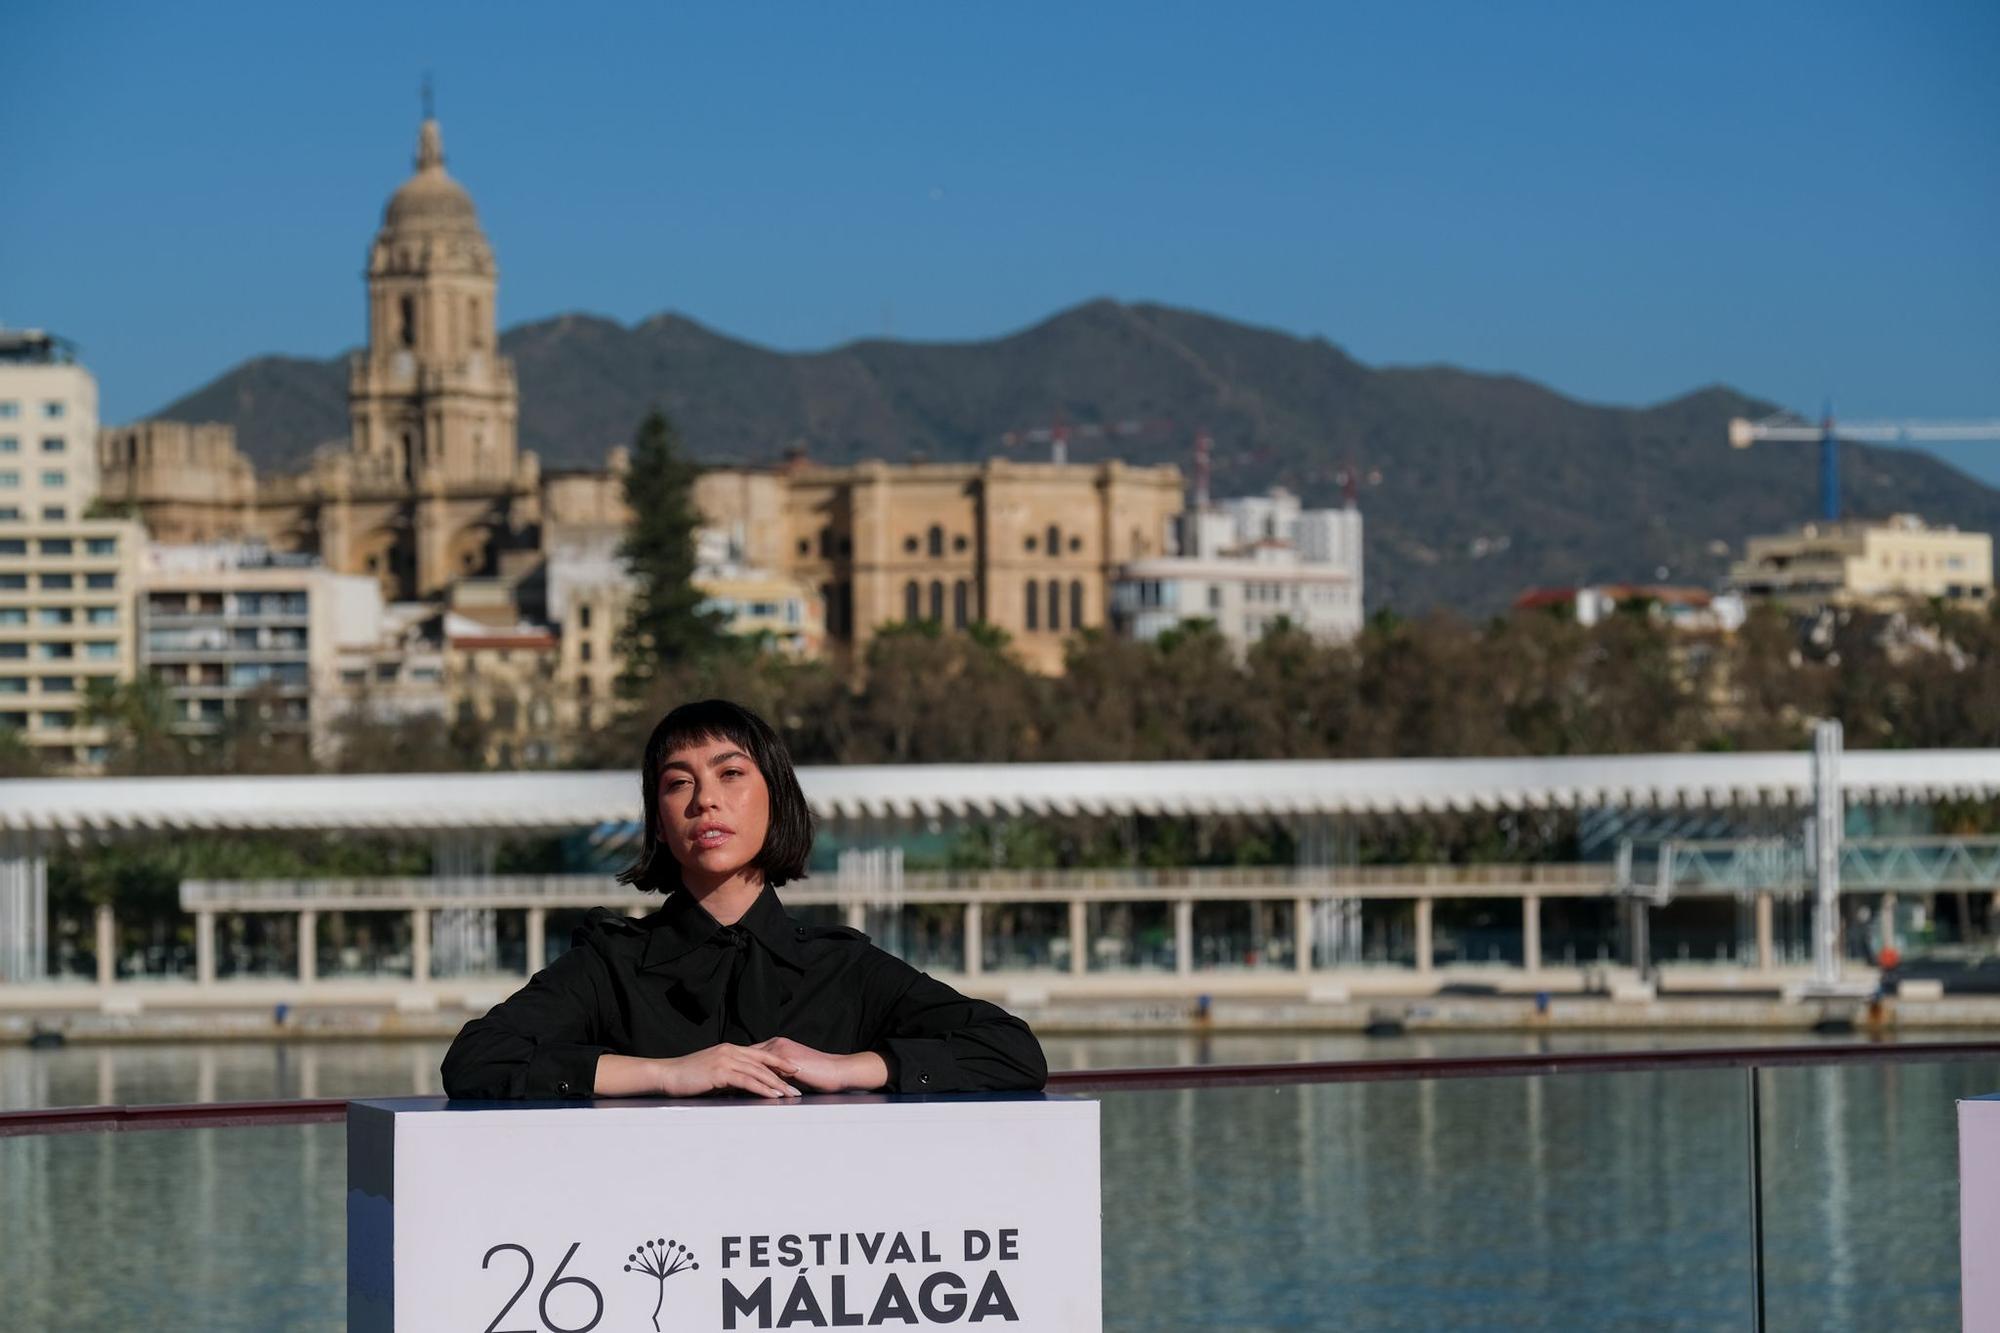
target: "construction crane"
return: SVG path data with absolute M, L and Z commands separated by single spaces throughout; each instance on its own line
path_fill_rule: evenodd
M 1728 426 L 1731 447 L 1745 450 L 1757 442 L 1820 442 L 1821 517 L 1829 522 L 1837 522 L 1841 516 L 1838 446 L 1839 439 L 1903 445 L 1951 441 L 2000 441 L 2000 420 L 1957 422 L 1901 422 L 1879 421 L 1836 423 L 1830 409 L 1817 425 L 1793 414 L 1783 414 L 1757 421 L 1735 417 Z

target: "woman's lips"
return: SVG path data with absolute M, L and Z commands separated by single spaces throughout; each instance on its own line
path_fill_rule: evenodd
M 717 826 L 705 826 L 696 830 L 693 837 L 694 845 L 699 848 L 710 848 L 719 846 L 734 836 L 733 830 Z

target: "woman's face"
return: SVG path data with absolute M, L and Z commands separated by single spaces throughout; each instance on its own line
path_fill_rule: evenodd
M 702 891 L 719 885 L 748 868 L 764 846 L 770 822 L 769 790 L 759 767 L 732 741 L 720 739 L 702 741 L 670 753 L 661 773 L 658 795 L 660 827 L 672 855 L 682 868 L 682 880 L 691 888 Z

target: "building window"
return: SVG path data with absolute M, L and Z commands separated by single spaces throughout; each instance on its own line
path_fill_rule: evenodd
M 0 419 L 13 419 L 19 416 L 19 402 L 9 400 L 0 401 Z
M 834 534 L 830 527 L 820 529 L 819 542 L 820 555 L 822 559 L 832 559 L 834 551 Z
M 1051 579 L 1048 583 L 1048 627 L 1052 632 L 1062 629 L 1061 605 L 1061 585 L 1059 581 Z
M 16 590 L 25 589 L 27 585 L 27 577 L 25 573 L 12 572 L 8 573 L 0 573 L 0 590 Z
M 414 348 L 416 341 L 416 318 L 414 302 L 412 297 L 405 295 L 398 299 L 399 326 L 398 341 L 403 348 Z
M 1083 584 L 1080 580 L 1070 582 L 1070 623 L 1073 630 L 1084 628 L 1084 591 Z
M 1046 552 L 1052 557 L 1061 555 L 1061 542 L 1060 531 L 1057 525 L 1052 524 L 1047 528 L 1046 545 Z M 1055 628 L 1053 622 L 1050 628 Z
M 944 553 L 944 535 L 941 526 L 933 524 L 928 531 L 928 554 L 933 557 L 941 557 Z
M 589 604 L 581 604 L 578 609 L 578 627 L 582 630 L 588 630 L 591 626 L 591 608 Z
M 66 521 L 66 515 L 67 511 L 65 506 L 43 506 L 41 516 L 44 522 L 61 522 Z
M 809 556 L 811 551 L 811 544 L 810 539 L 802 538 L 797 542 L 798 550 L 798 555 L 802 558 Z
M 86 554 L 94 556 L 110 556 L 116 554 L 117 546 L 116 538 L 90 538 L 85 541 Z
M 915 623 L 920 617 L 920 591 L 918 583 L 913 580 L 906 583 L 904 594 L 904 619 L 908 622 Z
M 38 609 L 36 619 L 39 624 L 52 626 L 72 624 L 73 620 L 73 611 L 66 607 L 43 607 Z
M 85 575 L 85 587 L 94 590 L 111 590 L 116 588 L 116 574 L 109 572 L 92 572 Z
M 906 553 L 914 554 L 919 550 L 919 541 L 914 535 L 906 536 L 903 546 Z
M 0 607 L 0 626 L 23 625 L 27 623 L 27 609 L 20 607 Z
M 1025 585 L 1024 625 L 1026 630 L 1033 631 L 1038 630 L 1038 611 L 1039 583 L 1031 578 Z
M 50 729 L 70 729 L 74 724 L 75 716 L 74 712 L 66 710 L 46 711 L 40 714 L 42 727 Z
M 966 629 L 969 619 L 969 584 L 963 579 L 955 581 L 953 588 L 953 627 L 959 629 Z
M 66 642 L 39 643 L 37 656 L 44 660 L 69 660 L 74 658 L 74 645 Z
M 19 486 L 20 476 L 18 470 L 0 470 L 0 488 L 14 488 Z
M 93 659 L 115 659 L 118 654 L 118 644 L 114 641 L 94 641 L 86 644 L 86 657 Z
M 1222 605 L 1222 588 L 1218 585 L 1211 585 L 1208 589 L 1208 605 L 1210 610 L 1220 610 Z
M 1037 541 L 1036 537 L 1032 535 L 1028 535 L 1024 541 L 1024 549 L 1031 554 L 1037 550 Z
M 48 400 L 43 403 L 43 414 L 45 419 L 54 420 L 63 418 L 66 413 L 66 406 L 61 400 Z
M 44 538 L 40 544 L 41 554 L 45 556 L 68 556 L 73 554 L 73 545 L 71 540 L 64 538 L 54 539 Z
M 73 583 L 73 576 L 68 573 L 46 573 L 41 576 L 40 584 L 44 591 L 66 591 L 71 590 Z
M 28 678 L 19 676 L 0 677 L 0 694 L 26 694 L 28 687 Z
M 1069 540 L 1069 550 L 1073 553 L 1080 552 L 1082 547 L 1082 542 L 1080 537 L 1076 536 L 1071 536 Z
M 19 452 L 19 440 L 17 436 L 0 436 L 0 454 L 13 454 Z
M 579 653 L 580 661 L 587 663 L 592 661 L 592 655 L 593 644 L 588 640 L 583 640 L 579 646 Z
M 58 436 L 52 436 L 41 439 L 41 451 L 46 454 L 63 454 L 66 450 L 66 441 L 64 437 Z
M 18 506 L 0 506 L 0 521 L 18 521 L 21 517 L 21 512 Z
M 929 588 L 929 599 L 930 619 L 935 622 L 942 623 L 944 616 L 944 590 L 942 582 L 933 580 Z
M 75 692 L 75 678 L 68 675 L 51 675 L 42 677 L 40 684 L 41 694 L 66 694 Z
M 44 487 L 55 488 L 65 487 L 67 483 L 66 473 L 61 470 L 46 470 L 41 473 L 41 483 Z
M 963 534 L 956 534 L 953 538 L 953 551 L 962 553 L 967 550 L 969 545 L 968 538 Z

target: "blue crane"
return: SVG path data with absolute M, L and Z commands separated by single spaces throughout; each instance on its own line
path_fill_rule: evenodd
M 1758 441 L 1795 442 L 1819 441 L 1820 447 L 1821 517 L 1829 522 L 1838 521 L 1841 516 L 1838 439 L 1905 445 L 1947 441 L 2000 441 L 2000 421 L 1936 422 L 1851 422 L 1836 424 L 1830 409 L 1817 425 L 1790 413 L 1754 421 L 1743 418 L 1731 419 L 1728 429 L 1731 447 L 1745 450 Z

